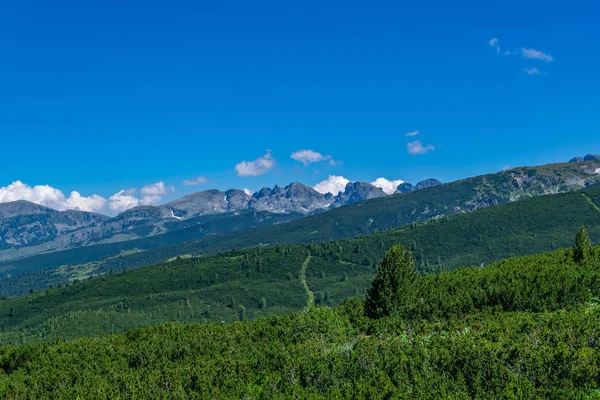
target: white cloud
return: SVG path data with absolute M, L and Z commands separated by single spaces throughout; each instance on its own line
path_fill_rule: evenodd
M 595 174 L 596 174 L 600 175 L 600 168 L 598 168 L 595 170 Z
M 415 140 L 407 143 L 407 149 L 409 154 L 414 155 L 419 155 L 426 154 L 431 151 L 435 150 L 435 146 L 431 145 L 424 145 L 420 142 L 422 141 Z
M 304 150 L 299 150 L 291 154 L 291 158 L 297 161 L 302 162 L 305 166 L 313 163 L 327 161 L 330 165 L 335 166 L 340 162 L 335 160 L 334 160 L 331 155 L 324 155 L 321 153 L 308 149 Z
M 373 182 L 371 182 L 372 185 L 380 188 L 387 194 L 393 194 L 396 190 L 398 186 L 405 182 L 402 180 L 389 180 L 385 178 L 381 177 L 377 179 Z
M 142 195 L 140 202 L 140 204 L 145 205 L 153 205 L 159 203 L 163 196 L 170 192 L 174 191 L 174 188 L 171 186 L 167 186 L 164 182 L 160 181 L 153 184 L 144 186 L 140 191 Z
M 540 74 L 541 72 L 538 68 L 534 67 L 532 68 L 525 68 L 524 70 L 527 74 L 531 75 Z
M 115 213 L 119 213 L 131 208 L 135 207 L 139 205 L 139 200 L 133 196 L 135 189 L 131 189 L 127 190 L 122 190 L 110 197 L 108 202 L 108 206 L 109 210 Z
M 72 209 L 90 212 L 101 212 L 105 207 L 107 200 L 101 196 L 95 194 L 88 197 L 81 196 L 79 192 L 73 191 L 69 197 L 66 201 L 66 209 Z
M 249 196 L 253 196 L 252 195 L 254 192 L 247 188 L 245 188 L 243 189 L 244 193 L 245 193 Z
M 45 185 L 30 186 L 18 180 L 5 187 L 0 187 L 0 203 L 24 200 L 61 211 L 69 209 L 90 212 L 114 214 L 142 204 L 146 205 L 159 203 L 164 195 L 172 192 L 174 188 L 161 182 L 145 186 L 140 191 L 142 199 L 135 197 L 136 189 L 122 190 L 107 199 L 96 194 L 86 197 L 73 190 L 67 198 L 61 190 Z
M 532 49 L 528 49 L 523 47 L 522 49 L 521 47 L 521 53 L 523 57 L 530 59 L 535 59 L 544 61 L 549 62 L 554 61 L 554 58 L 550 55 L 538 50 Z
M 10 202 L 20 200 L 24 200 L 61 211 L 68 209 L 73 209 L 82 211 L 99 212 L 104 208 L 106 201 L 103 197 L 96 195 L 88 197 L 81 196 L 79 192 L 73 191 L 68 198 L 64 194 L 61 190 L 52 187 L 48 185 L 37 185 L 32 187 L 20 181 L 16 181 L 5 187 L 0 187 L 0 203 Z
M 39 185 L 32 187 L 23 183 L 20 181 L 16 181 L 5 187 L 0 188 L 0 203 L 10 202 L 20 200 L 25 200 L 48 207 L 62 210 L 66 209 L 65 206 L 66 199 L 64 194 L 59 190 L 46 185 Z
M 312 163 L 324 161 L 328 158 L 321 153 L 308 149 L 306 150 L 300 150 L 292 153 L 291 158 L 297 161 L 301 162 L 305 165 Z
M 330 175 L 327 180 L 320 182 L 313 187 L 318 192 L 322 194 L 331 193 L 334 195 L 338 195 L 340 191 L 344 191 L 346 186 L 350 181 L 342 176 L 338 176 Z
M 489 46 L 495 49 L 496 53 L 500 54 L 500 49 L 499 42 L 497 38 L 492 38 L 488 43 Z
M 264 156 L 260 157 L 253 161 L 249 162 L 245 160 L 239 163 L 235 166 L 238 176 L 244 177 L 247 176 L 259 176 L 264 174 L 273 168 L 275 164 L 275 160 L 272 156 L 270 150 L 267 150 L 267 152 Z
M 421 133 L 417 130 L 413 131 L 412 131 L 404 134 L 404 137 L 414 137 L 420 134 Z
M 195 186 L 208 183 L 208 179 L 207 178 L 203 176 L 199 176 L 199 177 L 192 179 L 183 181 L 183 184 L 187 186 Z

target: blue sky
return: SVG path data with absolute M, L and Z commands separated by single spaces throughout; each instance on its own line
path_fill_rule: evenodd
M 33 185 L 50 185 L 35 196 L 54 196 L 53 187 L 68 197 L 73 190 L 85 197 L 96 194 L 106 199 L 122 190 L 141 200 L 141 187 L 164 181 L 163 188 L 147 187 L 148 202 L 162 201 L 204 188 L 259 188 L 298 180 L 312 186 L 332 175 L 369 182 L 381 177 L 413 182 L 430 177 L 448 181 L 514 166 L 569 160 L 573 156 L 600 152 L 600 54 L 599 2 L 559 1 L 392 1 L 214 2 L 192 1 L 38 1 L 4 0 L 0 7 L 0 198 L 10 199 Z M 257 176 L 239 176 L 236 165 L 268 154 L 269 160 Z M 294 152 L 307 149 L 320 153 L 325 160 L 306 165 L 289 157 Z M 407 143 L 419 140 L 425 154 L 409 154 Z M 182 182 L 204 176 L 209 183 L 189 187 Z M 6 188 L 17 180 L 28 186 Z M 404 137 L 415 130 L 420 135 Z

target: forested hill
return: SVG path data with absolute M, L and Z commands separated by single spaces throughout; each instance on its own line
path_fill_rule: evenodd
M 207 256 L 175 259 L 171 262 L 110 275 L 110 269 L 101 277 L 75 283 L 60 289 L 45 290 L 0 302 L 0 318 L 4 334 L 0 338 L 9 342 L 24 340 L 46 340 L 57 336 L 68 337 L 106 332 L 114 332 L 169 321 L 234 321 L 242 314 L 251 319 L 261 316 L 294 312 L 305 306 L 310 296 L 318 304 L 336 305 L 346 297 L 364 294 L 376 267 L 387 249 L 399 243 L 414 251 L 418 268 L 423 274 L 473 265 L 478 266 L 509 257 L 543 252 L 572 245 L 575 232 L 585 223 L 594 244 L 600 240 L 600 211 L 594 203 L 600 201 L 600 189 L 591 189 L 581 192 L 540 197 L 484 209 L 473 213 L 455 216 L 372 235 L 332 242 L 291 245 L 262 246 Z
M 400 308 L 389 316 L 366 318 L 369 300 L 349 299 L 336 308 L 316 307 L 308 291 L 318 289 L 319 281 L 309 279 L 286 283 L 290 297 L 263 301 L 260 308 L 278 313 L 284 301 L 302 311 L 288 316 L 275 316 L 246 323 L 250 304 L 233 306 L 241 323 L 169 324 L 110 336 L 0 348 L 0 397 L 5 398 L 330 398 L 525 398 L 568 399 L 597 398 L 600 393 L 600 285 L 600 249 L 583 251 L 561 250 L 548 254 L 512 259 L 482 268 L 469 268 L 416 278 L 407 286 L 394 289 L 405 296 Z M 139 281 L 133 295 L 123 295 L 117 307 L 91 302 L 82 296 L 79 310 L 66 310 L 44 322 L 54 309 L 41 311 L 39 336 L 32 338 L 24 328 L 11 333 L 14 340 L 46 339 L 65 334 L 76 336 L 101 331 L 100 325 L 115 331 L 152 320 L 162 313 L 170 320 L 190 321 L 187 316 L 222 312 L 201 304 L 191 287 L 173 309 L 173 292 L 136 298 L 148 281 Z M 200 275 L 207 270 L 197 264 L 162 269 L 163 281 L 172 281 L 192 270 Z M 66 290 L 56 290 L 43 294 L 48 304 L 65 300 L 83 286 L 74 285 Z M 38 294 L 23 301 L 30 308 L 38 307 Z M 98 295 L 112 286 L 97 281 L 95 285 Z M 23 320 L 19 313 L 29 310 L 14 308 L 9 318 Z M 300 274 L 313 260 L 308 256 L 300 269 Z M 252 286 L 245 294 L 261 290 Z M 297 262 L 295 253 L 286 253 Z M 215 287 L 214 296 L 223 294 Z M 4 327 L 3 340 L 9 338 Z M 252 267 L 251 276 L 259 272 Z
M 54 268 L 61 266 L 94 263 L 91 274 L 97 269 L 95 265 L 98 261 L 110 258 L 104 264 L 115 270 L 124 267 L 134 267 L 156 263 L 181 254 L 213 254 L 217 252 L 263 244 L 317 242 L 358 236 L 450 215 L 460 214 L 511 201 L 551 193 L 566 192 L 584 187 L 598 181 L 600 177 L 596 172 L 600 162 L 552 164 L 538 167 L 522 167 L 495 174 L 490 174 L 404 194 L 395 195 L 365 201 L 288 223 L 262 228 L 239 230 L 184 243 L 204 234 L 193 227 L 150 238 L 98 245 L 35 256 L 25 259 L 0 264 L 0 274 L 20 274 L 35 270 Z M 126 257 L 119 257 L 122 251 L 147 250 L 141 253 Z
M 326 244 L 331 248 L 342 247 L 340 254 L 345 262 L 363 265 L 376 263 L 386 249 L 394 244 L 403 244 L 415 249 L 419 266 L 425 271 L 447 270 L 462 266 L 485 264 L 512 256 L 533 254 L 570 246 L 573 234 L 583 223 L 587 226 L 594 243 L 599 243 L 600 237 L 600 187 L 591 187 L 582 191 L 538 197 L 483 209 L 476 212 L 440 218 L 424 224 L 418 223 L 402 228 Z M 64 267 L 57 270 L 39 271 L 25 275 L 18 275 L 0 280 L 0 294 L 11 295 L 25 293 L 32 289 L 46 289 L 49 283 L 64 283 L 70 278 L 83 278 L 83 273 L 106 274 L 144 265 L 148 265 L 179 256 L 203 253 L 220 249 L 231 251 L 231 247 L 242 249 L 260 241 L 261 233 L 272 232 L 270 228 L 254 230 L 254 236 L 247 234 L 238 236 L 222 235 L 206 240 L 191 242 L 107 259 L 97 264 L 90 263 L 82 266 Z M 281 234 L 264 242 L 286 242 L 298 233 L 284 229 Z M 40 266 L 35 263 L 26 264 L 24 259 L 20 268 L 34 269 Z M 253 254 L 258 250 L 253 248 L 235 254 L 249 253 Z M 300 248 L 303 253 L 308 245 L 299 245 L 286 248 Z M 261 251 L 270 252 L 273 247 L 261 246 Z M 282 229 L 292 225 L 288 223 L 277 227 Z M 213 260 L 209 256 L 197 260 Z M 278 263 L 276 254 L 273 258 L 274 263 Z

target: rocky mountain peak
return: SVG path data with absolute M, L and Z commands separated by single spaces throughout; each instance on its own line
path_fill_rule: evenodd
M 336 202 L 338 206 L 350 204 L 370 199 L 386 196 L 386 193 L 380 188 L 368 183 L 362 182 L 349 182 L 346 186 L 344 192 L 340 192 L 336 198 Z

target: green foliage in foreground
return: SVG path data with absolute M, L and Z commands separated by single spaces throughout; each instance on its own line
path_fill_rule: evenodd
M 375 320 L 365 318 L 363 300 L 346 300 L 339 308 L 313 307 L 292 315 L 263 318 L 250 322 L 195 324 L 183 325 L 171 324 L 110 336 L 0 348 L 0 398 L 245 398 L 252 399 L 291 398 L 407 398 L 515 398 L 577 399 L 600 398 L 600 308 L 597 304 L 600 291 L 600 249 L 595 249 L 590 260 L 584 264 L 574 263 L 572 250 L 509 260 L 484 268 L 470 268 L 418 278 L 415 284 L 414 301 L 403 306 L 402 312 Z

